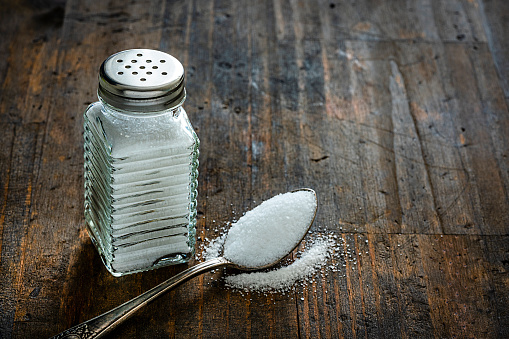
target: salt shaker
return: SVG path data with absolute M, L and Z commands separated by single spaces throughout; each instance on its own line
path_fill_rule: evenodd
M 157 268 L 166 265 L 186 262 L 194 255 L 198 166 L 199 140 L 182 105 L 186 97 L 183 66 L 176 58 L 164 52 L 146 49 L 133 49 L 120 52 L 107 58 L 100 67 L 98 96 L 99 100 L 88 107 L 84 114 L 85 219 L 90 236 L 108 270 L 115 276 Z

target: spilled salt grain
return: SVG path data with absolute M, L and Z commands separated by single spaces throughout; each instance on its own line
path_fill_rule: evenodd
M 301 190 L 278 195 L 265 201 L 255 208 L 248 212 L 232 225 L 225 240 L 223 256 L 236 264 L 247 267 L 261 267 L 272 263 L 286 256 L 300 241 L 307 231 L 308 227 L 313 221 L 317 206 L 316 196 L 313 190 Z
M 221 253 L 226 235 L 224 234 L 210 241 L 208 245 L 204 250 L 203 257 L 206 260 L 208 260 L 219 257 Z
M 310 248 L 304 252 L 301 257 L 297 259 L 291 264 L 272 271 L 264 272 L 244 273 L 232 276 L 225 277 L 226 285 L 233 288 L 246 291 L 269 292 L 282 292 L 290 290 L 296 282 L 312 277 L 319 269 L 327 263 L 327 259 L 332 255 L 333 248 L 335 241 L 329 237 L 323 236 L 314 240 Z

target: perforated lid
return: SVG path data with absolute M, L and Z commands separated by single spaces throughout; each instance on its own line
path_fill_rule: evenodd
M 105 60 L 101 66 L 99 78 L 99 94 L 104 101 L 115 107 L 134 112 L 151 112 L 174 108 L 180 105 L 184 102 L 186 95 L 184 84 L 184 68 L 178 60 L 169 54 L 159 51 L 147 49 L 131 49 L 114 54 Z

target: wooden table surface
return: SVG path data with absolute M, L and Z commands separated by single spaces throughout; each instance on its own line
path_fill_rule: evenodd
M 352 248 L 358 264 L 341 258 L 346 266 L 288 294 L 242 294 L 225 288 L 219 271 L 198 277 L 149 305 L 112 332 L 110 338 L 509 338 L 509 41 L 509 2 L 484 0 L 416 1 L 236 1 L 6 0 L 0 2 L 0 338 L 44 338 L 107 311 L 187 268 L 187 264 L 116 278 L 107 273 L 85 230 L 83 212 L 83 110 L 96 99 L 98 66 L 107 56 L 120 50 L 139 47 L 165 50 L 179 59 L 186 67 L 188 98 L 184 106 L 201 140 L 198 237 L 216 237 L 214 230 L 273 195 L 301 187 L 315 188 L 320 201 L 314 232 L 333 232 Z

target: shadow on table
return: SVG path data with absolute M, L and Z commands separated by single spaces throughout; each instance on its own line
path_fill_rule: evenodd
M 160 268 L 155 270 L 132 274 L 120 277 L 115 277 L 108 272 L 90 239 L 88 238 L 75 250 L 76 256 L 70 261 L 64 286 L 62 287 L 60 316 L 57 327 L 52 333 L 52 336 L 68 328 L 93 318 L 110 310 L 141 294 L 191 266 L 197 263 L 194 259 L 188 264 L 184 264 Z M 141 309 L 125 322 L 132 320 L 136 323 L 141 322 L 151 314 L 157 313 L 153 309 L 145 311 L 152 306 L 157 307 L 158 300 L 165 298 L 172 299 L 171 292 Z M 184 304 L 189 305 L 197 302 L 196 298 L 203 297 L 192 293 L 185 293 L 186 300 Z M 177 303 L 181 304 L 183 297 L 180 293 L 176 295 Z M 210 293 L 211 288 L 206 288 L 203 292 L 205 296 Z M 122 331 L 123 324 L 113 331 Z M 161 304 L 171 303 L 171 299 Z M 179 285 L 176 289 L 183 288 Z M 189 281 L 183 284 L 190 284 Z

